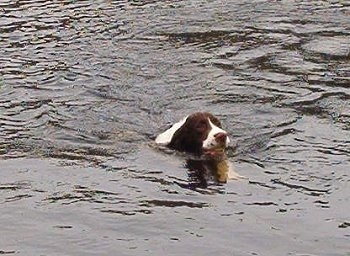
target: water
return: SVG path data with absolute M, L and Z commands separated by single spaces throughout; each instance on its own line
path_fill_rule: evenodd
M 0 5 L 0 153 L 1 161 L 0 196 L 0 254 L 37 255 L 236 255 L 350 255 L 350 191 L 349 187 L 350 145 L 350 39 L 350 4 L 344 1 L 173 1 L 3 1 Z M 248 178 L 223 185 L 212 183 L 206 188 L 192 188 L 185 164 L 185 156 L 157 149 L 151 141 L 172 122 L 198 110 L 211 112 L 220 117 L 233 142 L 229 151 L 229 157 L 237 172 Z

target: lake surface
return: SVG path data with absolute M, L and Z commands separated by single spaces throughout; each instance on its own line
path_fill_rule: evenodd
M 349 256 L 350 251 L 350 4 L 346 1 L 63 1 L 5 1 L 0 4 L 0 255 L 174 255 L 300 255 Z M 186 156 L 156 148 L 152 140 L 172 123 L 195 111 L 210 111 L 220 118 L 232 141 L 228 155 L 237 172 L 247 178 L 221 185 L 211 181 L 206 187 L 193 186 L 193 178 L 185 167 Z

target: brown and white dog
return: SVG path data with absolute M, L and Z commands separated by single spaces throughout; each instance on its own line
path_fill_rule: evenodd
M 239 175 L 230 175 L 230 165 L 226 158 L 225 149 L 227 148 L 230 141 L 226 131 L 222 129 L 221 123 L 217 117 L 207 112 L 197 112 L 186 117 L 172 126 L 167 130 L 156 137 L 155 141 L 158 145 L 162 145 L 178 151 L 190 153 L 199 158 L 196 160 L 192 159 L 186 164 L 193 163 L 188 167 L 195 166 L 192 168 L 200 169 L 209 171 L 214 174 L 219 182 L 226 182 L 228 178 L 239 178 Z
M 215 156 L 221 153 L 219 149 L 225 149 L 228 145 L 230 141 L 225 130 L 223 130 L 220 121 L 212 114 L 205 112 L 198 112 L 188 116 L 176 123 L 169 129 L 157 136 L 155 142 L 160 145 L 168 146 L 169 148 L 184 152 L 191 153 L 198 156 L 207 155 Z

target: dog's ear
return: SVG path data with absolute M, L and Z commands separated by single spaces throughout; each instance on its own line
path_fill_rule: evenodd
M 178 129 L 180 129 L 186 121 L 187 117 L 185 117 L 185 118 L 174 124 L 168 129 L 156 137 L 155 142 L 160 145 L 168 146 L 171 142 L 174 136 Z
M 192 153 L 197 155 L 201 155 L 202 153 L 202 141 L 201 139 L 196 132 L 191 126 L 187 124 L 187 120 L 186 123 L 175 132 L 171 141 L 168 146 L 173 149 L 180 151 Z
M 188 141 L 189 137 L 188 131 L 189 132 L 188 128 L 185 121 L 185 123 L 175 131 L 170 142 L 168 146 L 173 149 L 181 151 L 186 151 L 186 149 L 185 145 Z

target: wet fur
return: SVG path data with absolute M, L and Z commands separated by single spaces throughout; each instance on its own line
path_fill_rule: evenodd
M 212 123 L 220 128 L 222 128 L 220 121 L 216 117 L 209 113 L 205 112 L 198 112 L 188 117 L 183 125 L 175 132 L 168 146 L 169 148 L 174 149 L 180 151 L 188 152 L 196 155 L 200 155 L 203 153 L 202 144 L 203 142 L 208 136 L 210 129 L 208 129 L 208 123 L 203 121 L 209 118 Z

